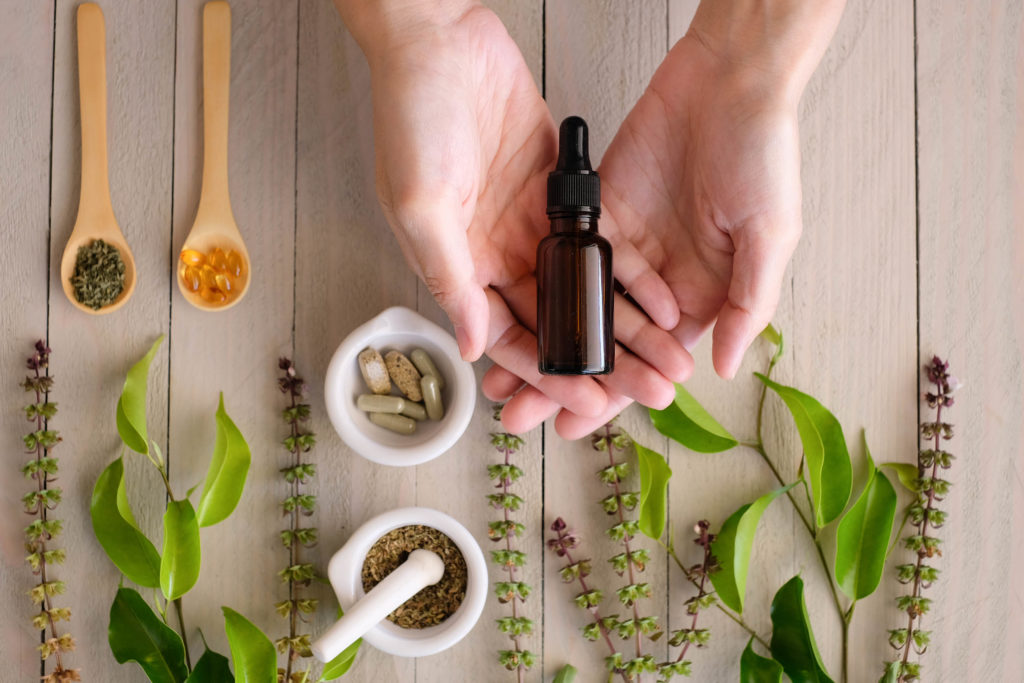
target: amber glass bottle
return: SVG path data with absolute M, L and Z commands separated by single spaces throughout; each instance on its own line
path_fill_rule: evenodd
M 609 242 L 598 234 L 598 218 L 600 214 L 600 181 L 589 160 L 587 125 L 581 117 L 568 117 L 561 123 L 559 134 L 559 155 L 555 170 L 548 176 L 548 212 L 552 232 L 539 243 L 537 254 L 538 352 L 540 372 L 544 374 L 571 375 L 606 374 L 614 370 L 613 300 L 612 253 Z

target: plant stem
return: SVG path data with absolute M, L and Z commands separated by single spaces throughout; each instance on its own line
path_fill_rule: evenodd
M 716 601 L 715 606 L 725 615 L 733 621 L 766 648 L 770 649 L 769 643 L 744 621 L 744 619 L 720 603 Z M 692 576 L 672 547 L 663 545 L 663 546 L 685 576 L 695 587 L 700 588 L 699 582 Z
M 37 542 L 38 554 L 40 559 L 39 570 L 40 580 L 43 585 L 47 584 L 46 541 L 46 532 L 44 528 Z M 52 599 L 44 587 L 42 608 L 46 614 L 53 640 L 57 638 L 57 630 L 52 614 Z M 41 493 L 48 488 L 48 473 L 40 466 L 34 475 L 37 482 L 37 491 Z M 38 365 L 34 369 L 36 383 L 35 388 L 36 406 L 48 400 L 48 392 L 40 393 L 38 381 L 41 377 Z M 48 457 L 49 449 L 37 443 L 35 450 L 37 464 L 41 465 L 41 461 Z M 36 504 L 40 519 L 44 524 L 47 520 L 47 505 L 40 499 Z M 35 419 L 37 432 L 45 430 L 48 426 L 48 422 L 38 411 Z M 63 672 L 63 667 L 60 649 L 56 648 L 54 652 L 56 660 L 56 672 Z M 45 627 L 42 634 L 45 641 Z
M 630 545 L 630 536 L 625 534 L 622 541 L 626 555 L 626 562 L 630 586 L 635 584 L 635 577 Z M 619 524 L 624 524 L 625 520 L 618 477 L 616 475 L 612 482 L 617 505 Z M 612 441 L 611 423 L 605 425 L 605 434 L 610 466 L 614 467 L 616 463 L 614 457 L 615 451 Z M 635 631 L 635 639 L 636 657 L 642 657 L 642 634 L 638 625 Z M 634 601 L 632 609 L 634 624 L 639 624 L 639 611 Z M 642 680 L 642 675 L 637 676 L 638 681 Z
M 297 605 L 297 587 L 290 573 L 288 583 L 289 613 L 289 636 L 284 683 L 290 683 L 291 679 L 293 661 L 297 656 L 293 644 L 297 631 L 298 610 Z M 299 525 L 299 507 L 296 503 L 290 512 L 290 527 L 293 533 L 288 549 L 289 561 L 289 567 L 294 567 L 299 563 L 298 548 L 298 540 L 295 535 Z M 297 419 L 291 419 L 290 429 L 293 445 L 292 454 L 293 466 L 298 468 L 301 464 L 301 448 L 298 442 L 299 431 Z M 295 477 L 291 483 L 291 493 L 293 500 L 297 500 L 299 493 L 299 478 Z M 290 401 L 290 408 L 294 411 L 296 407 L 296 395 L 294 391 L 289 391 Z
M 600 632 L 612 655 L 618 654 L 618 651 L 610 637 L 610 633 L 604 625 L 597 606 L 587 608 L 598 627 Z M 569 565 L 575 564 L 566 543 L 562 543 L 566 536 L 564 531 L 556 532 L 560 547 L 565 558 Z M 584 593 L 591 592 L 582 573 L 576 575 L 581 588 Z M 625 683 L 631 683 L 631 680 L 624 671 L 619 671 L 620 675 Z
M 693 613 L 690 627 L 690 631 L 694 632 L 696 628 L 700 605 L 699 601 L 705 594 L 705 585 L 711 559 L 710 542 L 704 548 L 704 555 L 701 570 L 701 577 L 699 582 L 696 606 Z M 683 646 L 675 662 L 682 662 L 692 641 L 687 640 Z M 701 539 L 705 538 L 706 531 L 706 527 L 701 527 L 703 528 Z
M 182 598 L 179 597 L 173 601 L 178 621 L 185 654 L 186 664 L 189 671 L 193 670 L 192 668 L 186 630 L 183 617 Z
M 502 505 L 505 524 L 505 541 L 506 549 L 511 554 L 512 549 L 511 540 L 512 533 L 509 529 L 509 507 Z M 523 683 L 523 679 L 525 667 L 520 656 L 516 669 L 517 683 Z M 518 619 L 517 602 L 520 598 L 517 590 L 513 595 L 511 601 L 513 619 Z M 516 581 L 514 564 L 506 561 L 505 566 L 510 582 Z M 508 476 L 502 476 L 502 490 L 506 497 L 510 494 L 509 488 L 510 482 Z M 519 634 L 511 636 L 514 645 L 514 649 L 517 654 L 522 652 Z M 511 449 L 506 446 L 503 450 L 504 456 L 504 463 L 506 467 L 510 465 Z

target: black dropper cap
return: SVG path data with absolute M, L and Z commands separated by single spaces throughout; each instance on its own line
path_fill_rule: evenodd
M 547 182 L 547 212 L 549 216 L 560 213 L 600 215 L 600 182 L 598 174 L 592 168 L 589 157 L 588 142 L 588 130 L 586 122 L 578 116 L 570 116 L 561 123 L 559 131 L 559 152 L 555 170 L 549 174 Z

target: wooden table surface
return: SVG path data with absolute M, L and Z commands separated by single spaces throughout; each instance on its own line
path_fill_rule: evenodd
M 63 295 L 55 272 L 77 210 L 79 130 L 74 2 L 8 2 L 0 34 L 2 221 L 1 439 L 7 454 L 2 486 L 0 602 L 1 681 L 34 681 L 40 670 L 22 547 L 20 436 L 27 431 L 18 381 L 33 339 L 49 338 L 59 415 L 63 535 L 69 561 L 55 573 L 68 584 L 58 603 L 72 608 L 77 650 L 70 658 L 88 681 L 142 681 L 138 666 L 116 664 L 106 643 L 107 612 L 119 577 L 92 535 L 88 512 L 91 488 L 102 468 L 119 453 L 113 410 L 126 370 L 161 332 L 169 336 L 151 371 L 150 434 L 166 448 L 173 485 L 182 490 L 201 480 L 211 451 L 218 390 L 254 449 L 246 493 L 230 521 L 203 531 L 203 575 L 184 603 L 193 649 L 200 647 L 199 627 L 214 648 L 227 652 L 219 606 L 230 604 L 276 638 L 284 629 L 272 606 L 286 595 L 276 573 L 287 559 L 278 539 L 283 398 L 275 386 L 277 357 L 292 354 L 311 386 L 321 543 L 306 555 L 321 567 L 361 521 L 396 506 L 427 505 L 455 515 L 487 546 L 491 411 L 482 396 L 470 428 L 453 451 L 420 468 L 392 469 L 366 462 L 343 445 L 325 417 L 321 382 L 331 353 L 347 332 L 389 305 L 403 304 L 447 325 L 428 293 L 407 268 L 374 198 L 369 70 L 328 0 L 234 0 L 230 154 L 232 200 L 257 273 L 245 302 L 227 313 L 205 315 L 183 302 L 171 275 L 172 262 L 192 221 L 198 197 L 201 153 L 201 3 L 197 0 L 102 0 L 107 22 L 110 169 L 114 208 L 137 260 L 140 280 L 132 301 L 118 313 L 98 318 L 75 311 Z M 915 459 L 920 365 L 935 352 L 948 357 L 963 385 L 949 419 L 958 427 L 939 582 L 931 589 L 933 644 L 924 658 L 926 681 L 1024 681 L 1024 543 L 1024 485 L 1021 474 L 1024 392 L 1024 10 L 1017 0 L 971 3 L 850 1 L 835 39 L 805 94 L 801 108 L 805 233 L 786 277 L 776 321 L 788 343 L 777 377 L 820 398 L 841 420 L 852 444 L 866 428 L 877 461 Z M 594 158 L 600 158 L 616 128 L 694 12 L 694 0 L 504 1 L 493 3 L 521 48 L 557 119 L 574 112 L 589 118 Z M 564 442 L 549 427 L 531 432 L 521 455 L 526 578 L 536 589 L 524 608 L 538 628 L 524 643 L 543 658 L 526 680 L 548 680 L 568 660 L 582 671 L 578 681 L 600 681 L 603 650 L 578 635 L 584 620 L 542 544 L 548 523 L 562 515 L 579 530 L 601 587 L 615 587 L 598 499 L 606 495 L 592 473 L 601 465 L 586 441 Z M 666 442 L 635 406 L 620 421 L 642 443 L 668 454 L 673 471 L 669 511 L 686 561 L 697 561 L 688 530 L 702 516 L 716 528 L 738 506 L 773 486 L 767 467 L 749 450 L 704 456 Z M 768 602 L 781 582 L 802 571 L 812 620 L 826 666 L 838 671 L 840 626 L 806 536 L 788 505 L 776 504 L 763 518 L 753 557 L 746 618 L 763 633 L 769 632 Z M 421 660 L 399 659 L 365 648 L 347 681 L 512 681 L 495 660 L 506 641 L 493 624 L 504 610 L 492 597 L 476 630 L 450 651 Z M 752 435 L 757 388 L 750 372 L 764 367 L 769 349 L 757 343 L 734 383 L 715 378 L 704 342 L 690 389 L 734 434 Z M 879 592 L 858 607 L 851 634 L 851 681 L 875 681 L 889 652 L 885 631 L 902 622 L 893 602 L 899 587 L 888 569 Z M 708 648 L 692 652 L 695 681 L 736 681 L 745 634 L 714 610 L 705 618 L 714 635 Z M 692 589 L 651 543 L 652 610 L 679 629 Z M 158 538 L 164 497 L 151 469 L 130 457 L 131 498 L 142 529 Z M 768 401 L 766 431 L 785 476 L 793 477 L 800 452 L 791 421 L 778 400 Z M 317 587 L 324 604 L 313 627 L 323 630 L 333 612 L 327 587 Z

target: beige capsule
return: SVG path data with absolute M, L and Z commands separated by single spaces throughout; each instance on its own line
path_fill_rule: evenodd
M 374 394 L 366 394 L 358 396 L 356 404 L 358 409 L 366 412 L 377 413 L 387 413 L 398 414 L 403 412 L 407 403 L 405 399 L 397 396 Z
M 391 379 L 403 394 L 413 401 L 422 401 L 422 395 L 420 385 L 421 376 L 417 369 L 407 357 L 398 351 L 392 350 L 385 355 L 386 366 Z
M 379 413 L 375 412 L 368 414 L 370 421 L 383 428 L 393 432 L 405 435 L 412 435 L 416 430 L 416 421 L 405 416 L 387 413 Z
M 360 352 L 357 358 L 359 365 L 360 371 L 367 386 L 373 394 L 389 394 L 391 390 L 391 382 L 386 364 L 379 352 L 372 348 L 367 348 Z
M 401 414 L 419 421 L 427 420 L 427 413 L 425 407 L 421 404 L 406 399 L 404 409 L 400 412 Z
M 427 352 L 420 348 L 412 350 L 410 358 L 423 377 L 429 375 L 437 378 L 439 390 L 443 390 L 445 386 L 445 382 L 443 377 Z
M 431 375 L 423 376 L 420 382 L 420 386 L 427 415 L 432 420 L 437 421 L 443 419 L 444 411 L 440 391 L 437 378 Z

